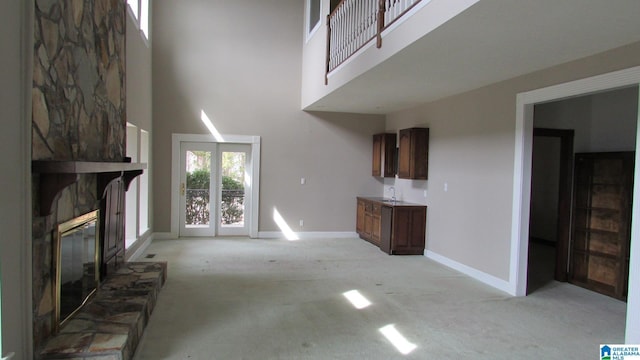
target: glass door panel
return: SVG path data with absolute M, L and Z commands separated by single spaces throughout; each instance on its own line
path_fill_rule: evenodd
M 250 185 L 250 179 L 248 174 L 250 155 L 250 146 L 233 144 L 222 144 L 220 147 L 220 167 L 221 179 L 219 221 L 219 235 L 249 235 L 247 211 L 250 200 L 247 196 Z
M 207 143 L 196 143 L 186 142 L 181 144 L 181 176 L 180 193 L 181 207 L 180 236 L 214 236 L 215 228 L 213 224 L 211 204 L 215 204 L 215 192 L 211 190 L 215 188 L 215 168 L 213 159 L 216 159 L 215 144 Z

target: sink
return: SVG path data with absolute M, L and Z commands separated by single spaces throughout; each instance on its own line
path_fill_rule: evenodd
M 397 200 L 389 199 L 382 199 L 381 201 L 385 203 L 393 203 L 397 202 Z

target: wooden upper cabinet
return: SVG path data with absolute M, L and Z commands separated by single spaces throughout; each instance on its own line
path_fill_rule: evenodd
M 428 177 L 428 156 L 429 128 L 411 128 L 399 130 L 398 178 L 411 179 L 417 179 L 426 180 Z
M 383 177 L 395 177 L 395 168 L 396 134 L 388 133 L 383 133 L 381 134 L 377 134 L 373 136 L 373 145 L 372 168 L 372 176 Z

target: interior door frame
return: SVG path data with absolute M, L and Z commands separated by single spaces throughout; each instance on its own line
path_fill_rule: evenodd
M 512 220 L 509 280 L 507 292 L 516 296 L 526 296 L 528 239 L 529 233 L 528 229 L 531 183 L 531 165 L 533 118 L 533 108 L 535 104 L 625 87 L 640 87 L 640 66 L 621 70 L 520 93 L 516 97 L 516 109 L 515 127 Z M 640 343 L 640 325 L 637 321 L 640 316 L 640 181 L 634 183 L 633 196 L 629 281 L 625 343 Z M 640 164 L 640 141 L 636 140 L 636 164 Z M 636 139 L 640 139 L 640 100 L 639 98 L 638 122 Z M 635 166 L 634 178 L 640 179 L 640 166 Z
M 551 137 L 560 139 L 560 160 L 558 197 L 557 232 L 556 253 L 554 279 L 563 282 L 568 282 L 568 267 L 569 263 L 568 259 L 571 234 L 571 214 L 573 174 L 574 139 L 575 131 L 568 129 L 533 128 L 533 137 Z
M 247 144 L 251 146 L 251 169 L 252 173 L 251 180 L 251 207 L 248 211 L 250 215 L 249 224 L 249 237 L 254 238 L 258 238 L 259 210 L 260 159 L 261 145 L 261 140 L 260 136 L 235 135 L 228 135 L 220 134 L 218 137 L 210 134 L 188 134 L 174 133 L 172 136 L 172 152 L 171 167 L 172 171 L 171 180 L 171 228 L 170 237 L 176 239 L 178 238 L 180 202 L 179 198 L 180 194 L 180 146 L 181 142 L 199 142 L 239 144 Z

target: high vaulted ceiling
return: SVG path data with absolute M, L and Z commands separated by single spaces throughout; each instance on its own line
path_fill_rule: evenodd
M 383 114 L 408 108 L 430 101 L 471 90 L 487 85 L 640 41 L 640 0 L 481 0 L 473 6 L 382 63 L 311 105 L 306 110 L 316 110 Z

